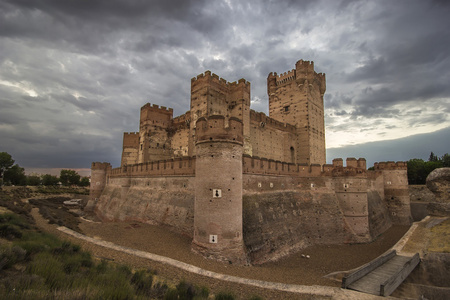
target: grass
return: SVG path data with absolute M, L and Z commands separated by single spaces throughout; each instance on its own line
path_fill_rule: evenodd
M 129 266 L 94 260 L 89 252 L 83 251 L 80 246 L 67 241 L 63 241 L 52 235 L 38 231 L 27 223 L 27 219 L 11 213 L 0 214 L 0 225 L 3 229 L 0 251 L 0 299 L 143 299 L 209 299 L 209 290 L 205 287 L 197 287 L 183 280 L 177 284 L 175 288 L 169 288 L 167 284 L 155 280 L 155 272 L 146 269 L 138 270 L 132 270 Z M 235 299 L 233 298 L 215 298 L 219 299 Z
M 447 220 L 431 228 L 431 235 L 430 242 L 428 247 L 428 251 L 431 252 L 435 252 L 450 253 L 450 219 Z

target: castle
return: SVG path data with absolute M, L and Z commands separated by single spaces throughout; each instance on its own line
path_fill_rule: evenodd
M 270 73 L 266 81 L 269 100 L 269 116 L 250 109 L 250 83 L 243 79 L 231 83 L 208 71 L 191 79 L 191 93 L 190 110 L 184 114 L 174 118 L 172 109 L 148 104 L 141 107 L 139 133 L 124 133 L 121 166 L 113 169 L 109 163 L 91 163 L 91 200 L 100 219 L 119 221 L 131 220 L 170 226 L 173 230 L 192 237 L 192 250 L 210 258 L 239 264 L 260 263 L 278 258 L 313 244 L 354 243 L 370 242 L 393 224 L 410 224 L 411 218 L 405 162 L 376 163 L 373 171 L 367 171 L 365 159 L 347 158 L 345 167 L 342 159 L 334 159 L 332 164 L 326 165 L 324 113 L 323 97 L 326 89 L 325 75 L 314 71 L 314 62 L 299 60 L 294 69 L 283 74 Z

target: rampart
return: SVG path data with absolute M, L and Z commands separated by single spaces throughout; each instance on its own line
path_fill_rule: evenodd
M 184 157 L 180 158 L 177 158 L 165 160 L 148 162 L 146 163 L 127 165 L 117 168 L 112 169 L 109 174 L 110 178 L 129 177 L 152 176 L 191 176 L 195 174 L 195 158 L 189 157 Z

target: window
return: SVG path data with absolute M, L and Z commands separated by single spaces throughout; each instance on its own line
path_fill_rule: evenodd
M 288 112 L 289 111 L 289 107 L 291 106 L 288 105 L 286 106 L 284 106 L 284 112 Z

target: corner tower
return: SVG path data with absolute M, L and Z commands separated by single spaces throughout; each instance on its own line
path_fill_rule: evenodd
M 270 73 L 267 79 L 269 102 L 269 116 L 279 121 L 296 126 L 298 135 L 297 144 L 295 151 L 297 162 L 311 164 L 326 164 L 324 109 L 323 98 L 326 88 L 325 74 L 314 72 L 314 62 L 299 60 L 296 64 L 295 69 L 280 75 L 276 73 Z
M 245 264 L 247 260 L 243 241 L 242 208 L 242 166 L 243 144 L 243 122 L 237 118 L 232 117 L 228 119 L 218 114 L 207 119 L 203 117 L 199 118 L 196 125 L 197 134 L 196 147 L 194 225 L 194 236 L 192 244 L 192 250 L 205 256 L 213 259 L 240 264 Z

